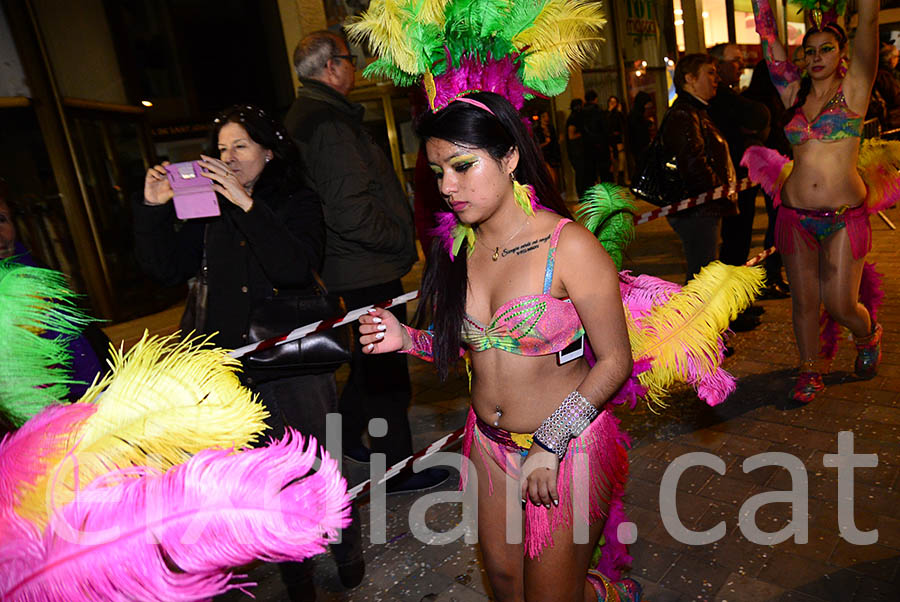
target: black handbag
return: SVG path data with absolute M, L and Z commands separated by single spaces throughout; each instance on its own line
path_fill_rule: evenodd
M 310 334 L 303 338 L 254 353 L 242 359 L 244 367 L 256 382 L 286 376 L 317 374 L 332 372 L 351 359 L 353 338 L 350 324 Z M 321 320 L 336 319 L 346 314 L 346 306 L 342 297 L 329 293 L 318 274 L 314 273 L 313 291 L 297 291 L 273 289 L 273 295 L 251 311 L 248 338 L 250 344 L 285 334 L 298 327 Z
M 187 281 L 188 292 L 183 313 L 180 322 L 180 331 L 182 339 L 189 336 L 192 332 L 198 334 L 204 332 L 207 313 L 208 283 L 205 243 L 204 237 L 204 250 L 200 268 L 197 275 Z
M 664 146 L 662 133 L 665 126 L 666 118 L 664 118 L 657 134 L 651 143 L 642 161 L 638 163 L 637 174 L 631 185 L 632 192 L 638 197 L 657 206 L 665 206 L 679 201 L 686 197 L 686 188 L 678 170 L 676 158 L 672 153 L 667 152 Z

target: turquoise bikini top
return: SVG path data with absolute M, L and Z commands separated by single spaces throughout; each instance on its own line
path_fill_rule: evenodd
M 547 355 L 561 351 L 584 335 L 584 329 L 576 310 L 570 299 L 558 299 L 549 294 L 552 282 L 556 250 L 560 233 L 564 225 L 572 220 L 562 218 L 556 226 L 551 238 L 544 278 L 543 293 L 539 295 L 517 297 L 507 302 L 497 309 L 489 324 L 485 325 L 467 314 L 464 319 L 461 339 L 476 352 L 494 348 L 520 355 L 531 356 Z

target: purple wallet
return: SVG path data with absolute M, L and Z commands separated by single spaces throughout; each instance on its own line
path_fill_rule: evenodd
M 171 164 L 165 167 L 166 173 L 174 194 L 174 204 L 176 215 L 181 220 L 216 216 L 220 215 L 220 210 L 215 192 L 213 189 L 211 180 L 201 175 L 202 170 L 196 161 Z

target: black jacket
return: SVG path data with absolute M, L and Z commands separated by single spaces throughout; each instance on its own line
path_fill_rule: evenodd
M 322 199 L 327 233 L 325 260 L 322 276 L 331 291 L 338 292 L 391 282 L 405 275 L 417 259 L 412 212 L 408 200 L 397 179 L 391 163 L 363 126 L 363 106 L 349 102 L 341 93 L 318 81 L 302 78 L 297 96 L 285 119 L 285 125 L 299 147 L 310 183 Z
M 311 269 L 319 269 L 323 255 L 325 233 L 320 200 L 314 192 L 303 185 L 299 176 L 290 177 L 281 160 L 273 159 L 266 166 L 253 190 L 254 207 L 246 213 L 226 199 L 218 197 L 222 216 L 208 219 L 177 222 L 172 202 L 159 206 L 146 206 L 139 197 L 134 209 L 134 228 L 137 260 L 146 273 L 163 284 L 175 285 L 186 281 L 198 272 L 202 259 L 205 233 L 208 274 L 208 302 L 205 333 L 219 332 L 214 341 L 222 347 L 233 348 L 246 344 L 251 308 L 273 294 L 273 287 L 300 289 L 312 285 Z
M 739 177 L 746 176 L 747 170 L 739 164 L 746 148 L 753 145 L 763 145 L 770 122 L 770 114 L 768 108 L 762 103 L 741 95 L 728 86 L 720 83 L 715 97 L 710 100 L 708 112 L 713 122 L 727 141 L 732 162 Z
M 660 133 L 663 145 L 669 155 L 674 157 L 688 196 L 694 196 L 722 185 L 735 186 L 736 177 L 727 142 L 710 118 L 704 103 L 687 92 L 681 92 L 666 113 Z M 724 198 L 681 212 L 678 216 L 686 216 L 691 213 L 698 215 L 732 215 L 737 212 L 735 200 Z

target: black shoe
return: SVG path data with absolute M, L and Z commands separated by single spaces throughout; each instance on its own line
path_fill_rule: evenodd
M 362 445 L 357 445 L 344 451 L 344 457 L 351 462 L 359 464 L 369 464 L 372 450 Z
M 359 558 L 348 562 L 337 564 L 338 575 L 342 586 L 349 589 L 358 586 L 362 581 L 365 575 L 365 563 L 361 555 Z
M 387 481 L 387 495 L 394 494 L 406 493 L 429 490 L 442 484 L 448 480 L 450 474 L 448 470 L 436 468 L 429 468 L 417 473 L 413 473 L 405 479 L 402 474 L 395 478 Z
M 777 280 L 769 284 L 763 291 L 760 296 L 761 299 L 784 299 L 790 297 L 790 288 L 788 284 L 782 280 Z
M 757 305 L 750 305 L 742 314 L 753 316 L 760 316 L 766 312 L 765 308 Z
M 731 357 L 735 352 L 735 348 L 733 346 L 729 345 L 726 344 L 724 347 L 723 354 L 725 358 Z
M 731 322 L 730 329 L 736 332 L 744 332 L 752 330 L 759 326 L 761 323 L 760 317 L 744 313 L 739 315 L 736 319 Z
M 315 602 L 316 598 L 316 591 L 313 579 L 313 565 L 310 559 L 300 562 L 289 562 L 279 563 L 279 570 L 288 595 L 289 602 Z

